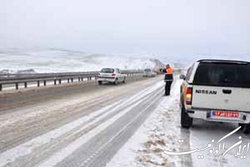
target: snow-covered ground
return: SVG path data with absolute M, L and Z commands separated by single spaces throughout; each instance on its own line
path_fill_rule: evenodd
M 138 130 L 129 140 L 119 151 L 107 165 L 107 167 L 131 167 L 136 166 L 140 167 L 147 166 L 163 166 L 171 164 L 177 161 L 180 161 L 178 157 L 170 157 L 164 153 L 164 149 L 168 148 L 171 149 L 178 148 L 178 146 L 176 147 L 177 142 L 174 142 L 179 138 L 180 140 L 180 132 L 178 132 L 178 117 L 173 117 L 174 112 L 176 112 L 178 103 L 178 92 L 181 80 L 178 80 L 174 85 L 172 89 L 172 95 L 168 97 L 164 97 L 160 104 L 156 109 L 151 115 Z
M 12 72 L 23 70 L 32 69 L 36 72 L 67 72 L 88 71 L 92 71 L 99 70 L 104 67 L 116 67 L 122 69 L 136 69 L 153 68 L 162 64 L 159 60 L 158 60 L 148 56 L 149 55 L 129 56 L 110 55 L 100 54 L 93 54 L 82 52 L 65 50 L 51 49 L 38 49 L 30 50 L 10 49 L 8 50 L 0 50 L 0 72 L 4 70 Z
M 78 87 L 79 93 L 75 93 L 76 88 L 71 91 L 68 86 L 57 91 L 48 91 L 48 96 L 34 92 L 30 92 L 28 97 L 32 95 L 34 102 L 37 97 L 43 96 L 43 98 L 48 100 L 30 104 L 29 97 L 27 100 L 27 105 L 1 112 L 0 123 L 0 166 L 21 166 L 26 167 L 43 166 L 47 167 L 58 166 L 62 167 L 64 163 L 66 167 L 71 166 L 84 166 L 92 161 L 96 164 L 103 160 L 105 165 L 110 160 L 113 155 L 110 149 L 119 150 L 115 147 L 113 148 L 108 145 L 116 146 L 118 143 L 121 147 L 138 127 L 137 123 L 144 121 L 145 115 L 151 112 L 150 107 L 154 107 L 159 99 L 163 89 L 164 83 L 161 75 L 153 78 L 132 82 L 114 87 L 113 85 L 93 85 Z M 16 98 L 9 103 L 21 102 Z M 121 138 L 118 137 L 122 134 L 127 134 Z M 85 154 L 77 152 L 83 150 Z M 63 162 L 68 162 L 73 165 L 69 165 Z M 25 93 L 24 95 L 19 98 L 25 98 Z M 150 105 L 145 107 L 145 103 Z M 105 157 L 108 153 L 110 157 Z
M 160 104 L 139 129 L 119 151 L 107 165 L 106 167 L 154 167 L 163 166 L 206 167 L 216 166 L 233 167 L 237 166 L 244 167 L 248 167 L 250 162 L 250 156 L 248 151 L 244 158 L 235 158 L 235 153 L 239 147 L 237 147 L 228 152 L 224 158 L 220 160 L 219 156 L 215 156 L 209 149 L 199 152 L 195 152 L 191 154 L 181 155 L 170 155 L 169 152 L 173 153 L 182 152 L 203 148 L 212 143 L 212 140 L 218 141 L 220 138 L 234 130 L 237 126 L 233 124 L 207 122 L 200 120 L 196 120 L 193 127 L 190 130 L 181 128 L 180 124 L 179 99 L 179 88 L 182 81 L 178 80 L 172 88 L 172 93 L 170 97 L 164 97 Z M 249 136 L 245 135 L 240 131 L 239 131 L 231 136 L 226 140 L 226 148 L 232 146 L 239 141 L 239 136 L 241 136 L 244 144 L 250 143 Z

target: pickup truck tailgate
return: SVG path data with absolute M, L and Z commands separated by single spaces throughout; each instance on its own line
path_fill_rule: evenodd
M 194 84 L 193 88 L 193 92 L 192 107 L 197 108 L 217 109 L 226 110 L 246 111 L 250 112 L 250 89 L 248 88 L 237 88 L 223 87 L 203 86 L 195 86 Z

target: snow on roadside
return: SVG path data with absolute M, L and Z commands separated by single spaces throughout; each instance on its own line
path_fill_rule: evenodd
M 185 129 L 181 128 L 180 121 L 179 96 L 181 80 L 178 80 L 172 88 L 172 95 L 169 97 L 163 97 L 161 102 L 144 123 L 137 131 L 118 152 L 106 166 L 107 167 L 160 167 L 185 166 L 190 167 L 195 166 L 204 167 L 219 166 L 234 167 L 236 166 L 245 167 L 249 166 L 250 160 L 249 151 L 245 158 L 241 159 L 235 157 L 235 152 L 237 151 L 238 147 L 228 152 L 225 158 L 221 161 L 218 160 L 219 158 L 209 153 L 209 150 L 205 150 L 201 152 L 195 152 L 191 154 L 178 156 L 170 155 L 166 155 L 166 152 L 182 152 L 204 148 L 213 140 L 218 141 L 220 138 L 229 133 L 237 127 L 237 125 L 226 123 L 221 124 L 221 123 L 208 122 L 201 120 L 195 120 L 195 126 L 190 129 Z M 244 144 L 248 142 L 250 143 L 250 139 L 249 135 L 244 135 L 240 131 L 226 139 L 226 146 L 229 147 L 234 145 L 239 140 L 239 136 L 241 136 Z
M 0 73 L 32 73 L 36 72 L 40 73 L 55 72 L 68 72 L 91 71 L 98 71 L 102 68 L 106 67 L 110 67 L 124 69 L 137 69 L 154 68 L 157 66 L 164 66 L 159 60 L 150 58 L 150 55 L 141 55 L 130 57 L 132 56 L 115 55 L 97 54 L 66 50 L 54 49 L 32 49 L 28 50 L 16 49 L 7 50 L 0 50 Z
M 169 156 L 164 153 L 164 150 L 173 151 L 177 151 L 176 148 L 179 148 L 181 145 L 180 141 L 184 140 L 180 138 L 179 117 L 173 116 L 176 115 L 179 109 L 178 105 L 179 103 L 179 91 L 181 80 L 177 80 L 172 89 L 172 95 L 168 97 L 167 96 L 163 97 L 161 102 L 155 110 L 138 130 L 118 152 L 113 158 L 107 165 L 107 167 L 120 167 L 147 166 L 151 167 L 162 166 L 171 166 L 174 162 L 178 162 L 180 161 L 179 157 Z

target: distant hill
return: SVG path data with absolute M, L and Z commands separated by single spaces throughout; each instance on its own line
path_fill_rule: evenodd
M 31 50 L 17 49 L 11 49 L 7 50 L 0 50 L 0 73 L 23 73 L 46 72 L 67 72 L 90 71 L 97 71 L 104 67 L 116 67 L 122 69 L 142 69 L 149 68 L 154 69 L 160 67 L 164 67 L 164 64 L 160 60 L 146 56 L 133 56 L 135 57 L 127 56 L 112 55 L 100 54 L 95 54 L 76 51 L 57 49 L 38 50 L 38 49 Z

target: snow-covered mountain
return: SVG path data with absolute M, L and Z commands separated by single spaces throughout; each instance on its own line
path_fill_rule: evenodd
M 138 69 L 153 68 L 157 67 L 164 66 L 160 60 L 146 56 L 132 56 L 134 57 L 126 56 L 109 55 L 101 54 L 93 54 L 82 52 L 65 50 L 53 49 L 41 50 L 43 49 L 26 50 L 15 49 L 7 50 L 0 50 L 0 72 L 4 73 L 27 72 L 69 72 L 88 71 L 92 71 L 99 70 L 104 67 L 116 67 L 122 69 Z

